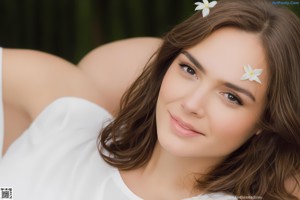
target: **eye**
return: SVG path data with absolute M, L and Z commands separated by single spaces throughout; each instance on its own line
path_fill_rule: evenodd
M 227 99 L 229 102 L 237 105 L 243 105 L 243 103 L 240 97 L 238 97 L 238 95 L 228 92 L 226 93 L 222 93 Z
M 196 73 L 194 69 L 188 65 L 184 64 L 180 64 L 180 67 L 187 73 L 193 76 L 196 76 Z

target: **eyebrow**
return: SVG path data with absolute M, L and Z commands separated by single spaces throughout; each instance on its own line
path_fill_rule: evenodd
M 244 94 L 250 98 L 255 102 L 256 100 L 253 94 L 249 91 L 245 89 L 231 83 L 227 82 L 224 83 L 225 86 L 230 88 L 236 91 Z M 190 54 L 190 53 L 186 51 L 184 51 L 180 52 L 187 57 L 195 66 L 205 74 L 206 72 L 206 71 L 197 59 Z
M 190 53 L 186 51 L 182 51 L 181 53 L 187 57 L 197 68 L 205 74 L 206 72 L 206 71 L 203 67 L 199 62 L 198 60 L 193 57 Z
M 225 82 L 224 85 L 232 89 L 237 91 L 238 92 L 242 93 L 249 97 L 255 102 L 256 100 L 253 94 L 249 91 L 238 86 L 228 82 Z

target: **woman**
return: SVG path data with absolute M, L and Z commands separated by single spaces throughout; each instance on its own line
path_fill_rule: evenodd
M 265 1 L 220 1 L 210 12 L 209 16 L 202 18 L 199 12 L 167 34 L 154 62 L 148 67 L 128 91 L 122 102 L 121 111 L 114 121 L 100 133 L 99 151 L 106 162 L 115 167 L 121 169 L 121 174 L 125 182 L 136 194 L 147 199 L 175 199 L 175 197 L 187 197 L 193 190 L 194 194 L 223 191 L 238 196 L 254 196 L 266 199 L 292 199 L 291 191 L 285 191 L 283 177 L 296 177 L 299 173 L 300 156 L 299 152 L 300 136 L 299 112 L 300 48 L 300 26 L 299 19 L 282 9 L 276 8 L 270 3 Z M 243 76 L 243 66 L 257 68 L 252 72 L 246 71 L 246 76 Z M 254 81 L 243 80 L 252 73 Z M 159 190 L 155 185 L 160 182 Z
M 122 101 L 121 108 L 116 117 L 99 135 L 99 146 L 101 155 L 107 163 L 100 159 L 95 147 L 95 141 L 98 132 L 111 116 L 92 101 L 108 109 L 110 102 L 99 93 L 91 80 L 79 70 L 62 61 L 43 55 L 31 60 L 24 70 L 16 67 L 21 65 L 16 57 L 4 51 L 3 87 L 4 109 L 13 116 L 13 110 L 17 109 L 19 118 L 24 118 L 23 127 L 30 126 L 9 148 L 0 165 L 0 186 L 13 187 L 15 198 L 32 199 L 180 199 L 188 198 L 205 199 L 234 199 L 249 195 L 253 198 L 276 199 L 292 199 L 292 189 L 295 195 L 295 178 L 299 173 L 299 87 L 299 44 L 300 38 L 299 19 L 285 10 L 278 9 L 264 1 L 220 1 L 204 19 L 199 12 L 176 27 L 167 35 L 157 55 L 127 92 Z M 46 66 L 42 60 L 50 61 L 62 64 Z M 288 179 L 291 184 L 287 190 L 283 183 Z M 35 74 L 28 73 L 29 66 L 35 69 Z M 26 52 L 22 52 L 22 56 L 27 57 Z M 10 116 L 5 116 L 5 123 Z M 76 96 L 81 98 L 68 97 L 64 96 Z

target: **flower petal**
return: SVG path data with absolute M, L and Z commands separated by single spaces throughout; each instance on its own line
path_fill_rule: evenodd
M 241 80 L 246 80 L 250 78 L 250 77 L 248 73 L 245 73 L 241 78 Z
M 206 6 L 204 4 L 200 2 L 197 2 L 194 4 L 198 6 L 194 9 L 197 10 L 201 10 Z
M 261 75 L 261 74 L 263 70 L 261 69 L 255 69 L 253 73 L 257 76 Z
M 209 7 L 211 8 L 215 6 L 217 3 L 217 1 L 213 1 L 209 3 Z
M 244 67 L 244 71 L 247 73 L 249 73 L 251 69 L 250 70 L 248 65 L 247 65 L 245 66 Z M 250 66 L 250 68 L 251 68 L 251 67 Z
M 209 15 L 209 8 L 206 8 L 206 7 L 202 10 L 202 14 L 204 18 L 205 17 Z
M 252 79 L 253 80 L 261 84 L 261 83 L 260 79 L 256 76 L 253 76 Z
M 205 4 L 209 4 L 208 0 L 203 0 L 204 5 Z
M 262 72 L 264 70 L 260 69 L 255 69 L 253 70 L 251 66 L 252 65 L 247 64 L 249 65 L 245 65 L 244 68 L 245 74 L 243 74 L 243 77 L 242 75 L 241 80 L 246 80 L 248 79 L 250 81 L 255 81 L 261 84 L 261 82 L 259 78 L 258 77 Z

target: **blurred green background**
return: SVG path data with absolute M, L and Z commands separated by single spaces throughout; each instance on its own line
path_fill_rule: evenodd
M 54 54 L 76 63 L 89 51 L 102 44 L 115 40 L 132 37 L 143 36 L 152 36 L 159 37 L 169 30 L 175 25 L 194 13 L 194 4 L 197 0 L 0 0 L 0 22 L 1 26 L 0 37 L 0 46 L 12 48 L 26 48 L 39 50 Z M 300 17 L 300 2 L 296 0 L 294 5 L 286 5 Z M 279 1 L 282 2 L 293 2 L 291 1 Z

